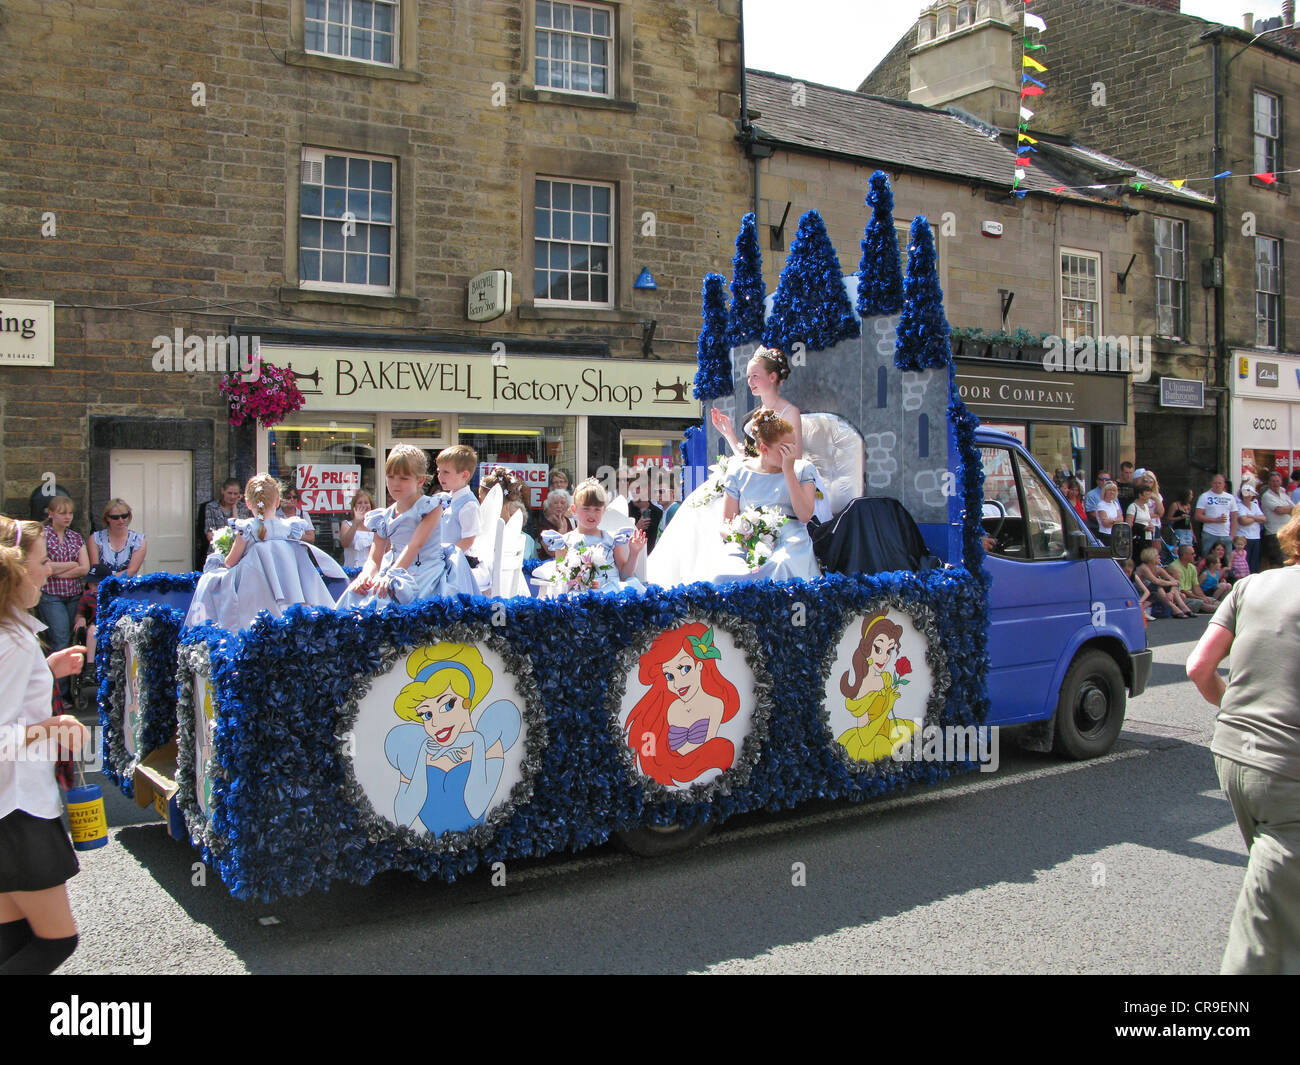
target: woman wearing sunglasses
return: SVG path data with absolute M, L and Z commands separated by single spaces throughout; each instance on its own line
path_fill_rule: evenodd
M 130 507 L 121 499 L 111 499 L 102 514 L 106 527 L 92 534 L 89 546 L 89 558 L 92 567 L 98 567 L 102 561 L 114 576 L 134 577 L 138 574 L 145 560 L 146 552 L 145 536 L 129 527 L 132 516 Z

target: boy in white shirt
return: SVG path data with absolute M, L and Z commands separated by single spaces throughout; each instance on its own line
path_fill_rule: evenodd
M 1221 474 L 1214 474 L 1210 490 L 1201 494 L 1195 505 L 1195 520 L 1202 523 L 1202 554 L 1207 556 L 1216 542 L 1223 542 L 1225 549 L 1225 557 L 1231 554 L 1233 538 L 1236 534 L 1236 520 L 1237 506 L 1235 497 L 1226 491 L 1226 478 Z
M 477 498 L 468 486 L 476 471 L 478 463 L 476 451 L 467 445 L 457 444 L 444 449 L 438 455 L 436 461 L 438 482 L 443 491 L 450 493 L 452 502 L 441 518 L 439 532 L 444 546 L 457 548 L 466 553 L 480 532 L 480 508 Z M 486 587 L 483 578 L 488 575 L 486 565 L 490 560 L 469 559 L 480 588 Z

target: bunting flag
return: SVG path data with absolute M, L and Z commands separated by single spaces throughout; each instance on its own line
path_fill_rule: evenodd
M 1210 182 L 1232 178 L 1250 178 L 1272 186 L 1284 175 L 1300 174 L 1300 168 L 1282 171 L 1235 174 L 1231 171 L 1225 171 L 1211 176 L 1173 179 L 1167 181 L 1155 178 L 1132 178 L 1125 181 L 1106 184 L 1092 184 L 1076 186 L 1053 186 L 1048 191 L 1058 194 L 1074 191 L 1104 191 L 1110 189 L 1125 189 L 1159 191 L 1164 185 L 1179 190 L 1190 191 L 1187 187 L 1190 183 Z M 1017 167 L 1028 165 L 1027 158 L 1017 157 Z M 1022 145 L 1017 151 L 1022 152 L 1032 150 Z
M 1026 169 L 1030 164 L 1029 153 L 1036 151 L 1037 140 L 1028 134 L 1029 122 L 1034 115 L 1033 111 L 1023 105 L 1024 99 L 1045 94 L 1046 85 L 1032 76 L 1029 72 L 1046 73 L 1049 69 L 1029 53 L 1044 50 L 1046 46 L 1039 41 L 1030 40 L 1030 31 L 1041 33 L 1046 30 L 1046 23 L 1041 17 L 1031 14 L 1027 9 L 1032 0 L 1024 0 L 1022 46 L 1022 74 L 1021 103 L 1018 126 L 1016 168 L 1011 191 L 1022 200 L 1028 191 L 1019 188 L 1026 174 Z

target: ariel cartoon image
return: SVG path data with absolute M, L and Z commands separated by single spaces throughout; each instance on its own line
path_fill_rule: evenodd
M 407 659 L 406 670 L 412 680 L 401 689 L 394 702 L 393 711 L 406 722 L 388 731 L 384 746 L 387 759 L 400 776 L 393 807 L 396 823 L 436 836 L 448 831 L 462 831 L 482 822 L 502 779 L 505 752 L 518 742 L 522 717 L 514 702 L 500 698 L 476 713 L 493 684 L 493 675 L 475 646 L 443 642 L 414 650 Z
M 691 623 L 662 633 L 640 658 L 639 681 L 651 689 L 633 706 L 624 725 L 625 736 L 641 771 L 664 786 L 688 785 L 710 770 L 724 771 L 732 767 L 735 755 L 733 742 L 717 734 L 721 725 L 736 715 L 741 701 L 736 687 L 720 671 L 721 653 L 714 644 L 713 629 L 701 623 Z
M 846 699 L 846 707 L 855 718 L 864 719 L 859 726 L 847 730 L 837 739 L 848 755 L 858 761 L 877 761 L 889 757 L 900 742 L 909 739 L 918 726 L 916 721 L 895 718 L 893 709 L 901 694 L 901 688 L 909 683 L 905 678 L 911 671 L 910 661 L 899 657 L 893 675 L 885 668 L 899 649 L 903 630 L 900 625 L 890 620 L 884 611 L 864 619 L 862 637 L 852 656 L 852 678 L 848 670 L 840 677 L 840 690 Z

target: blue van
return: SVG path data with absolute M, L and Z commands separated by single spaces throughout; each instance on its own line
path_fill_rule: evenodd
M 1024 738 L 1029 746 L 1055 750 L 1072 758 L 1095 757 L 1107 752 L 1121 732 L 1127 694 L 1140 695 L 1148 683 L 1152 663 L 1137 593 L 1116 560 L 1128 558 L 1128 542 L 1121 532 L 1111 547 L 1101 545 L 1019 441 L 1010 435 L 981 427 L 975 437 L 983 460 L 986 568 L 991 578 L 988 688 L 991 707 L 987 725 L 1033 725 Z

